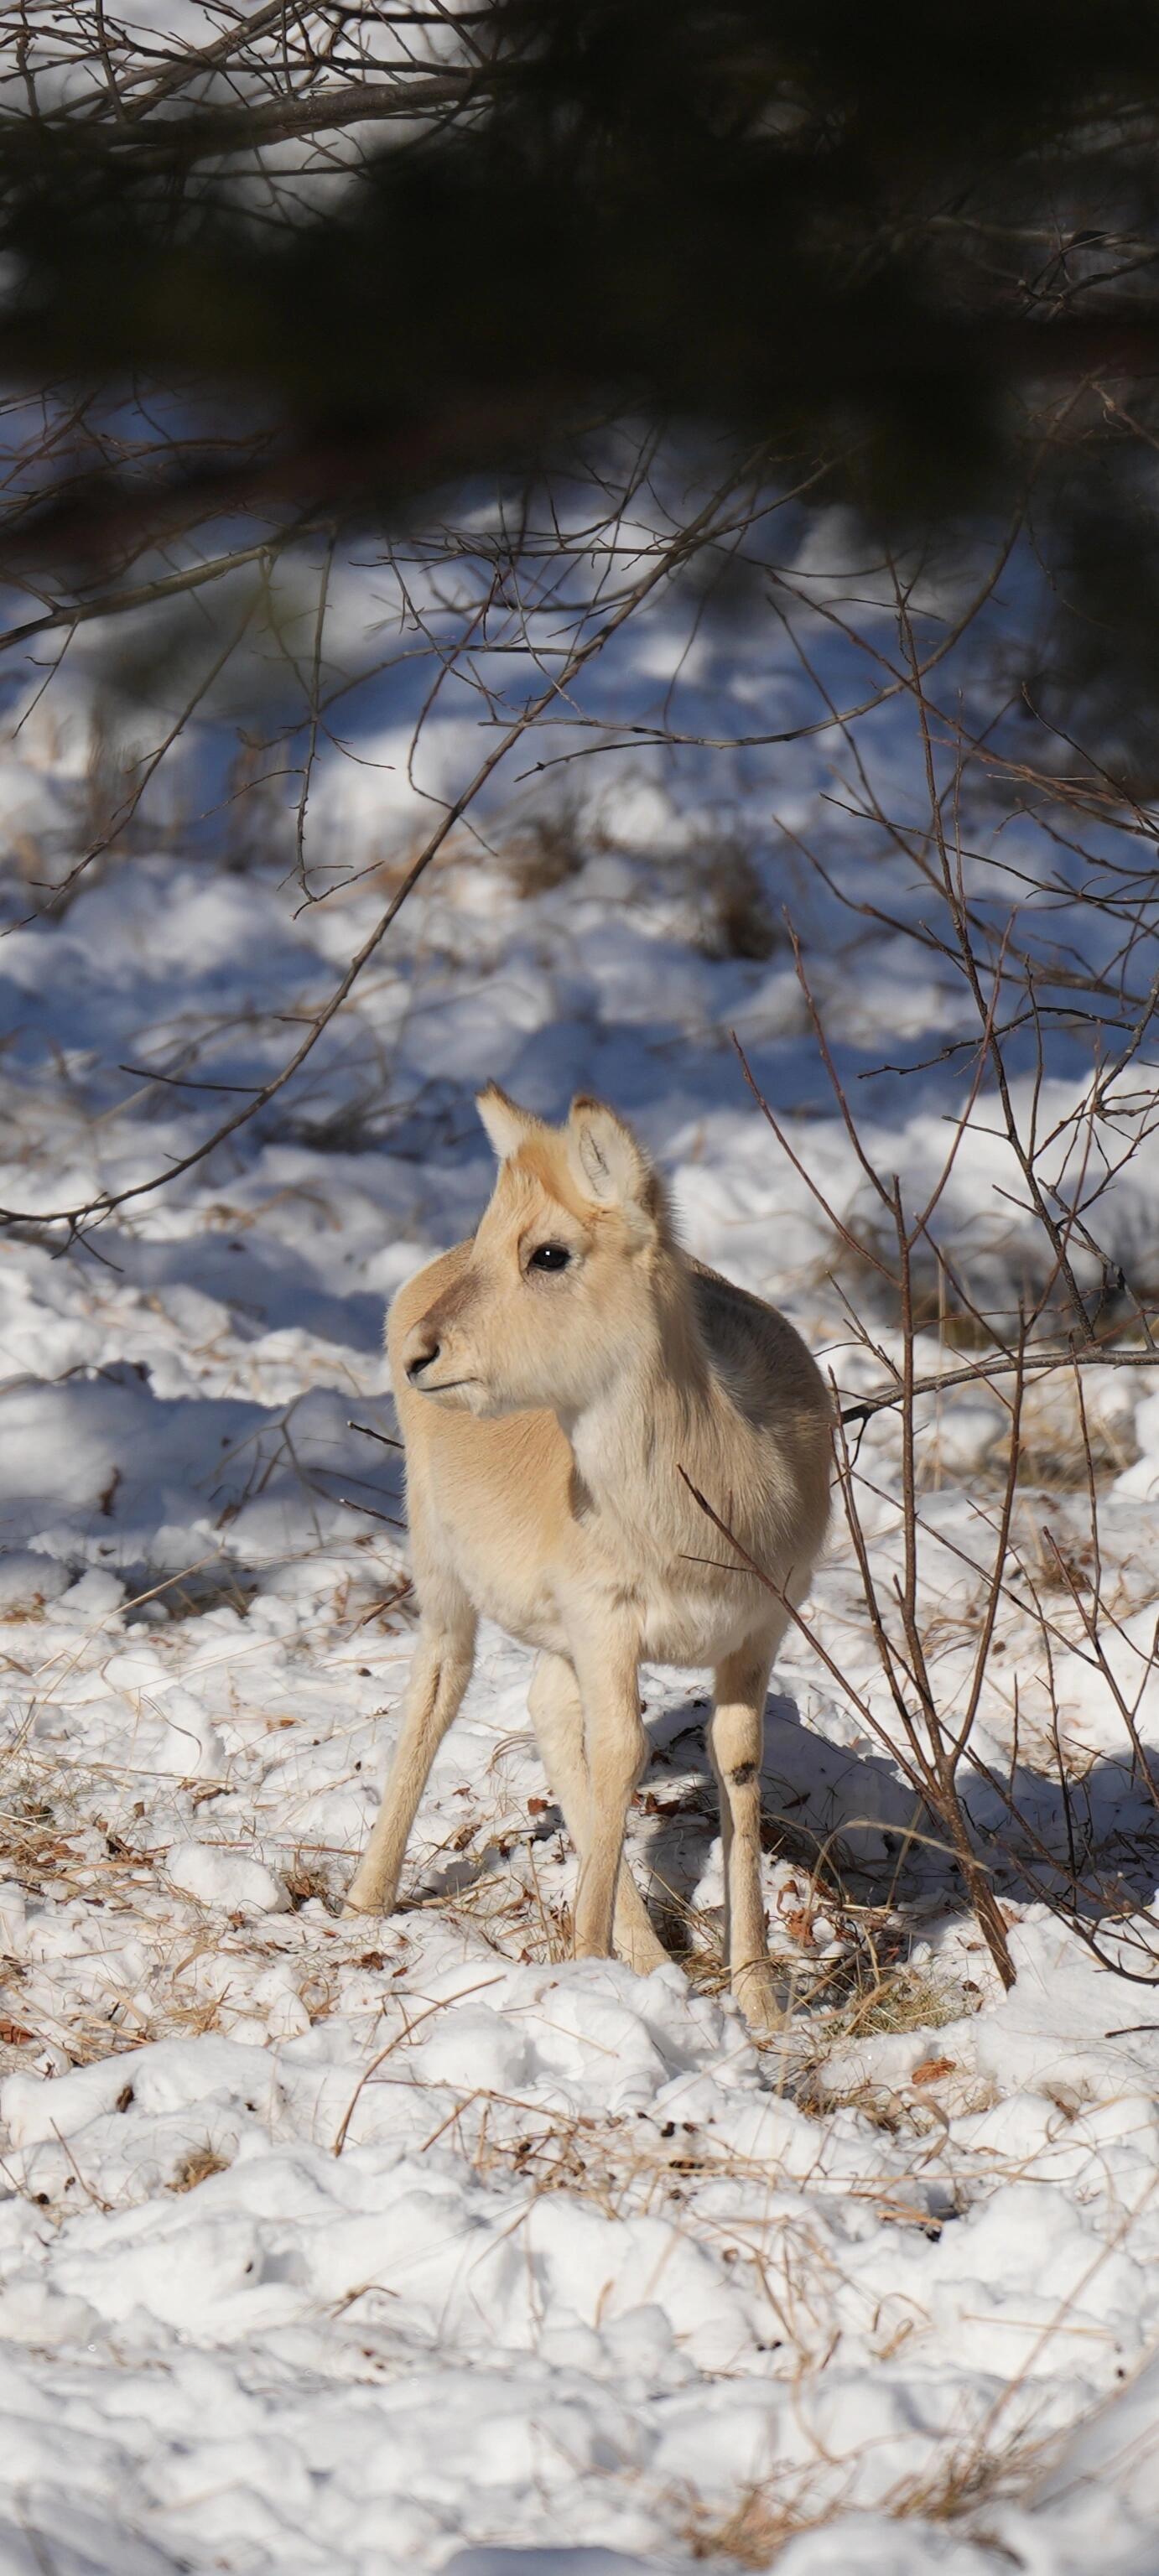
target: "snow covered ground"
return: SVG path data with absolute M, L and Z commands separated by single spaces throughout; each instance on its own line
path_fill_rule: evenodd
M 0 1629 L 8 1709 L 0 1805 L 0 2559 L 1 2576 L 161 2576 L 170 2569 L 326 2576 L 620 2576 L 776 2562 L 783 2576 L 1152 2575 L 1159 2494 L 1159 2058 L 1145 1909 L 1159 1881 L 1156 1821 L 1112 1698 L 1084 1658 L 1072 1599 L 1055 1587 L 1067 1800 L 1051 1743 L 1041 1627 L 1011 1586 L 1001 1602 L 977 1740 L 1047 1841 L 1075 1831 L 1112 1858 L 1122 1893 L 1094 1954 L 1004 1869 L 1017 1984 L 1006 1996 L 938 1853 L 900 1868 L 913 1797 L 805 1639 L 780 1664 L 768 1727 L 766 1884 L 775 1951 L 798 2007 L 790 2039 L 756 2048 L 718 1984 L 719 1849 L 701 1738 L 702 1677 L 646 1676 L 653 1759 L 630 1826 L 635 1865 L 679 1906 L 688 1956 L 649 1980 L 565 1955 L 573 1871 L 525 1720 L 528 1657 L 493 1631 L 422 1808 L 407 1867 L 407 1910 L 380 1926 L 336 1917 L 395 1726 L 411 1638 L 396 1452 L 350 1424 L 391 1433 L 379 1342 L 384 1301 L 414 1265 L 468 1227 L 490 1184 L 469 1090 L 488 1075 L 557 1114 L 579 1085 L 614 1099 L 665 1164 L 691 1249 L 782 1304 L 852 1385 L 831 1230 L 747 1096 L 727 1036 L 734 1027 L 831 1204 L 849 1216 L 862 1179 L 825 1087 L 787 947 L 730 955 L 703 864 L 722 817 L 698 771 L 622 763 L 555 866 L 540 844 L 460 841 L 415 897 L 300 1082 L 176 1187 L 123 1209 L 71 1255 L 37 1222 L 0 1237 Z M 39 1212 L 148 1177 L 202 1136 L 217 1095 L 154 1081 L 145 1066 L 224 1084 L 261 1081 L 378 910 L 415 821 L 398 722 L 372 748 L 393 770 L 320 763 L 309 812 L 356 878 L 346 894 L 303 912 L 278 868 L 216 854 L 176 826 L 5 939 L 0 1202 Z M 950 1706 L 968 1671 L 995 1505 L 1001 1406 L 971 1388 L 927 1412 L 923 1597 Z M 954 979 L 891 931 L 817 912 L 809 961 L 847 1073 L 933 1054 L 969 1021 Z M 1155 1617 L 1159 1407 L 1148 1376 L 1088 1373 L 1115 1655 L 1144 1684 Z M 768 902 L 809 900 L 768 833 L 771 806 L 839 851 L 830 741 L 728 791 Z M 981 1119 L 962 1146 L 942 1214 L 978 1263 L 1016 1267 L 1031 1236 L 1009 1200 L 1007 1151 Z M 66 827 L 85 751 L 27 726 L 0 779 L 12 863 Z M 867 1086 L 867 1133 L 915 1187 L 938 1168 L 960 1068 Z M 849 1547 L 838 1533 L 813 1599 L 817 1634 L 877 1709 L 882 1699 Z M 1065 1403 L 1041 1396 L 1025 1522 L 1082 1555 L 1087 1494 L 1058 1467 Z M 896 1546 L 897 1432 L 887 1415 L 865 1434 L 880 1564 Z M 1110 1209 L 1121 1255 L 1147 1258 L 1156 1176 L 1145 1147 Z M 916 774 L 912 722 L 888 711 L 868 749 L 899 797 Z M 795 687 L 731 644 L 734 704 Z M 1062 1117 L 1083 1079 L 1077 1041 L 1052 1055 L 1046 1104 Z M 887 853 L 873 882 L 884 908 L 918 900 Z M 974 1819 L 1000 1862 L 1001 1808 L 976 1786 Z M 453 778 L 465 717 L 452 704 L 437 745 Z M 1159 1742 L 1159 1686 L 1139 1703 L 1143 1745 Z M 649 678 L 621 658 L 605 691 Z

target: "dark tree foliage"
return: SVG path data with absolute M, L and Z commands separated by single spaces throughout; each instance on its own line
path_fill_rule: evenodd
M 0 324 L 0 373 L 25 386 L 207 388 L 219 398 L 217 432 L 78 474 L 75 454 L 0 533 L 8 564 L 97 565 L 133 531 L 182 527 L 239 506 L 390 525 L 456 478 L 546 470 L 618 415 L 729 443 L 770 473 L 851 503 L 901 541 L 966 508 L 1025 506 L 1059 592 L 1059 668 L 1134 675 L 1149 700 L 1159 658 L 1159 546 L 1153 484 L 1159 354 L 1159 12 L 1130 0 L 961 0 L 869 11 L 856 0 L 494 0 L 452 21 L 436 54 L 344 80 L 340 45 L 274 90 L 227 93 L 204 55 L 119 88 L 79 107 L 10 85 L 0 135 L 0 237 L 10 281 Z M 304 183 L 255 184 L 278 150 L 309 137 L 316 157 Z
M 357 125 L 367 102 L 330 89 L 267 107 L 180 109 L 172 93 L 128 117 L 11 113 L 0 128 L 3 245 L 19 264 L 0 343 L 7 368 L 97 379 L 188 370 L 259 397 L 278 426 L 278 478 L 302 500 L 348 500 L 358 486 L 382 508 L 447 472 L 522 463 L 618 406 L 709 421 L 777 450 L 840 454 L 857 487 L 895 510 L 1011 470 L 1026 427 L 1060 388 L 1080 402 L 1065 441 L 1088 501 L 1093 450 L 1109 484 L 1124 444 L 1096 389 L 1114 383 L 1120 406 L 1149 413 L 1156 360 L 1156 115 L 1159 111 L 1159 13 L 1117 0 L 981 0 L 931 11 L 900 0 L 882 13 L 842 0 L 690 5 L 690 0 L 499 0 L 471 25 L 471 58 L 385 99 L 408 123 L 320 205 L 256 209 L 231 185 L 242 157 L 295 131 L 294 106 Z

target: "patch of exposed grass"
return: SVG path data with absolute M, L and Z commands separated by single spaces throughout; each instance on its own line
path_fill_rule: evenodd
M 781 2508 L 775 2508 L 765 2488 L 756 2487 L 743 2494 L 729 2511 L 719 2517 L 708 2514 L 698 2505 L 693 2508 L 682 2536 L 694 2561 L 717 2560 L 723 2556 L 742 2568 L 763 2569 L 770 2566 L 799 2525 Z
M 774 916 L 755 861 L 744 844 L 730 838 L 702 859 L 700 947 L 711 958 L 765 962 L 784 941 L 783 931 Z
M 976 1998 L 966 1993 L 961 1982 L 943 1971 L 918 1969 L 902 1965 L 883 1974 L 873 1984 L 827 2015 L 823 2024 L 827 2041 L 833 2045 L 855 2038 L 937 2029 L 967 2016 L 975 2008 Z
M 503 848 L 503 858 L 517 899 L 526 900 L 551 891 L 579 875 L 590 852 L 584 838 L 580 809 L 568 800 L 528 817 L 513 833 Z
M 168 2192 L 177 2195 L 188 2193 L 212 2176 L 228 2169 L 230 2160 L 206 2141 L 191 2148 L 183 2157 L 165 2187 Z
M 726 2509 L 711 2508 L 695 2493 L 688 2500 L 678 2534 L 694 2561 L 725 2560 L 746 2569 L 772 2569 L 793 2537 L 823 2529 L 837 2533 L 854 2500 L 824 2499 L 808 2475 L 787 2479 L 783 2476 L 746 2486 Z M 992 2532 L 979 2529 L 975 2517 L 980 2507 L 1020 2495 L 1041 2465 L 1042 2447 L 1030 2440 L 987 2443 L 981 2436 L 954 2445 L 938 2456 L 928 2475 L 907 2478 L 882 2500 L 881 2511 L 897 2524 L 967 2525 L 971 2536 L 1014 2565 L 1015 2557 Z

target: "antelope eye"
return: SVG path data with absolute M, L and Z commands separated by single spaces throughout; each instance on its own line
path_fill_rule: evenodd
M 530 1257 L 528 1268 L 546 1272 L 560 1272 L 570 1264 L 571 1252 L 562 1244 L 547 1242 L 537 1247 Z

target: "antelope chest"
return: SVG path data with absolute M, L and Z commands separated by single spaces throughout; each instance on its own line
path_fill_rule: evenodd
M 573 1533 L 575 1565 L 595 1616 L 629 1613 L 638 1631 L 642 1661 L 691 1667 L 713 1666 L 742 1646 L 761 1625 L 765 1598 L 743 1572 L 696 1560 L 715 1558 L 715 1534 L 707 1522 L 663 1527 L 658 1509 L 649 1516 L 645 1490 L 638 1514 L 629 1514 L 608 1495 L 601 1503 L 590 1491 L 577 1516 Z
M 642 1657 L 647 1661 L 693 1667 L 714 1666 L 738 1649 L 752 1633 L 754 1622 L 751 1586 L 733 1578 L 731 1592 L 713 1591 L 675 1577 L 649 1586 L 642 1599 Z
M 698 1565 L 683 1553 L 661 1558 L 642 1547 L 633 1549 L 621 1532 L 619 1545 L 609 1545 L 607 1532 L 593 1533 L 581 1588 L 597 1621 L 605 1615 L 612 1619 L 628 1614 L 638 1633 L 642 1661 L 690 1667 L 713 1666 L 742 1646 L 761 1624 L 762 1597 L 745 1575 Z

